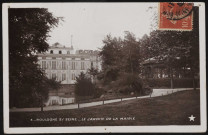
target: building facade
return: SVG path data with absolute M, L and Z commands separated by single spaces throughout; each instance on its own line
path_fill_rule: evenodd
M 101 61 L 97 51 L 89 50 L 74 50 L 73 46 L 69 47 L 66 47 L 58 43 L 55 43 L 49 48 L 47 52 L 40 54 L 38 54 L 38 63 L 40 66 L 45 72 L 47 77 L 50 79 L 54 78 L 62 84 L 62 88 L 57 92 L 52 90 L 49 93 L 49 100 L 46 105 L 61 104 L 65 103 L 66 104 L 75 102 L 74 97 L 74 89 L 73 85 L 76 81 L 76 78 L 81 72 L 86 73 L 88 69 L 92 67 L 98 69 L 96 70 L 101 70 Z M 53 101 L 50 101 L 50 97 L 51 99 Z

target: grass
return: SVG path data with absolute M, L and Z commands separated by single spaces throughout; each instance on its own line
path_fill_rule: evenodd
M 40 112 L 10 112 L 10 127 L 43 127 L 74 126 L 134 126 L 139 125 L 143 126 L 150 125 L 200 125 L 200 93 L 199 89 L 194 91 L 184 91 L 172 94 L 167 96 L 150 98 L 146 99 L 138 99 L 109 104 L 98 106 L 93 107 L 70 110 L 63 110 Z M 192 114 L 195 118 L 196 116 L 195 121 L 189 121 L 189 118 Z M 40 119 L 45 119 L 53 118 L 54 121 L 40 121 Z M 92 120 L 92 118 L 103 118 L 103 120 Z M 59 117 L 63 119 L 63 121 L 59 121 Z M 119 118 L 126 118 L 126 120 L 122 120 Z M 106 119 L 111 118 L 111 121 Z M 34 121 L 38 119 L 39 121 Z
M 81 103 L 86 103 L 100 101 L 106 100 L 110 100 L 124 98 L 136 97 L 136 95 L 125 95 L 119 94 L 121 95 L 117 94 L 117 95 L 115 93 L 109 94 L 108 94 L 106 98 L 106 94 L 104 98 L 95 98 L 91 97 L 93 98 L 84 99 L 84 98 L 80 100 L 78 98 L 78 101 L 76 102 Z M 141 95 L 144 96 L 146 95 Z M 138 96 L 139 98 L 139 95 Z

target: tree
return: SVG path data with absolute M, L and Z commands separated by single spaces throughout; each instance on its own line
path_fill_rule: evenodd
M 102 58 L 102 63 L 104 74 L 104 80 L 109 82 L 111 81 L 115 81 L 117 78 L 119 74 L 119 72 L 123 72 L 134 73 L 139 74 L 141 69 L 140 68 L 141 61 L 140 48 L 140 44 L 136 39 L 135 35 L 133 33 L 126 31 L 125 30 L 125 34 L 124 39 L 120 38 L 121 37 L 117 38 L 116 37 L 112 38 L 111 35 L 107 35 L 105 39 L 103 40 L 104 46 L 101 48 L 100 55 Z
M 117 90 L 121 92 L 123 92 L 127 94 L 130 94 L 132 92 L 136 93 L 137 95 L 139 94 L 140 96 L 144 94 L 143 83 L 141 79 L 140 79 L 138 75 L 130 73 L 121 73 L 119 77 L 120 78 L 116 80 L 114 84 L 112 84 L 115 90 Z
M 137 74 L 140 73 L 141 69 L 140 68 L 141 61 L 140 52 L 140 45 L 138 41 L 136 41 L 136 38 L 134 34 L 130 32 L 126 31 L 125 32 L 125 36 L 123 42 L 122 52 L 124 57 L 123 58 L 121 62 L 123 63 L 125 72 L 132 73 L 132 74 L 137 73 Z
M 142 87 L 142 83 L 139 79 L 139 75 L 141 71 L 141 60 L 142 60 L 140 48 L 140 42 L 137 41 L 135 35 L 128 31 L 123 32 L 125 33 L 124 38 L 115 38 L 117 37 L 112 38 L 109 34 L 103 41 L 104 45 L 101 49 L 100 54 L 102 58 L 102 63 L 104 75 L 104 82 L 108 82 L 110 87 L 112 87 L 113 90 L 124 91 L 125 93 L 134 92 L 140 93 L 141 96 L 143 93 Z
M 96 68 L 92 67 L 88 69 L 87 73 L 93 77 L 93 83 L 96 83 L 96 79 L 95 81 L 97 74 L 98 76 L 98 70 Z
M 155 58 L 160 62 L 165 64 L 169 73 L 169 77 L 171 78 L 171 88 L 173 88 L 173 76 L 174 72 L 177 73 L 187 72 L 186 71 L 189 67 L 191 70 L 192 75 L 193 79 L 193 84 L 195 85 L 194 79 L 194 75 L 199 72 L 199 37 L 198 12 L 198 8 L 194 6 L 193 10 L 194 14 L 193 26 L 193 30 L 191 31 L 163 31 L 155 30 L 151 32 L 149 37 L 144 37 L 141 41 L 142 50 L 145 50 L 145 53 L 151 54 L 149 56 L 145 55 L 145 58 L 149 57 L 150 58 L 154 57 Z M 185 73 L 184 74 L 185 77 Z
M 139 40 L 140 46 L 140 51 L 141 57 L 141 61 L 143 61 L 149 58 L 153 57 L 153 54 L 149 52 L 151 51 L 149 49 L 151 48 L 150 43 L 150 37 L 146 34 Z
M 112 38 L 111 35 L 107 35 L 103 41 L 104 45 L 101 49 L 100 56 L 101 54 L 103 64 L 104 68 L 103 66 L 104 70 L 107 66 L 117 65 L 118 61 L 116 60 L 120 60 L 122 54 L 121 52 L 122 46 L 122 42 L 121 38 L 115 38 L 117 37 Z
M 107 35 L 105 39 L 103 40 L 104 46 L 102 47 L 99 55 L 101 56 L 102 60 L 102 67 L 104 74 L 104 81 L 107 82 L 113 81 L 117 79 L 118 75 L 119 72 L 122 66 L 122 63 L 120 62 L 123 57 L 122 50 L 122 42 L 121 38 L 115 38 L 117 37 L 112 38 L 111 35 Z
M 92 83 L 90 78 L 86 76 L 82 71 L 81 73 L 77 78 L 76 76 L 75 91 L 76 96 L 93 96 L 95 89 L 95 87 L 93 83 Z
M 31 105 L 37 103 L 38 96 L 42 95 L 46 99 L 49 87 L 47 78 L 45 76 L 44 71 L 42 71 L 37 63 L 37 56 L 34 54 L 45 52 L 49 46 L 47 42 L 47 38 L 49 37 L 49 33 L 52 28 L 58 25 L 58 23 L 61 18 L 54 17 L 47 9 L 41 8 L 10 8 L 9 11 L 9 95 L 10 107 L 16 106 L 17 107 L 22 107 Z
M 96 76 L 98 74 L 98 70 L 96 68 L 92 67 L 88 69 L 88 73 L 93 76 Z

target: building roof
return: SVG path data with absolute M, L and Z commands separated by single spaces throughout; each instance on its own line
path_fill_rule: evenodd
M 99 53 L 99 51 L 97 50 L 78 50 L 77 49 L 76 54 L 89 55 L 98 55 Z
M 69 47 L 64 46 L 66 45 L 61 45 L 61 44 L 57 42 L 55 43 L 51 46 L 48 48 L 53 49 L 60 49 L 73 50 L 73 46 Z
M 90 58 L 90 56 L 89 55 L 77 54 L 48 54 L 44 53 L 46 54 L 37 54 L 38 57 L 53 57 L 66 58 Z

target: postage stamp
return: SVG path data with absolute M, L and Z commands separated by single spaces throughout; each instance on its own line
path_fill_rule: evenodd
M 3 68 L 4 132 L 16 134 L 21 133 L 128 133 L 165 133 L 197 133 L 206 132 L 207 123 L 206 98 L 206 60 L 205 37 L 205 3 L 152 3 L 148 2 L 138 3 L 60 3 L 3 3 Z
M 159 20 L 158 25 L 159 23 L 159 29 L 162 30 L 181 30 L 190 31 L 192 30 L 193 22 L 193 11 L 192 13 L 193 7 L 193 3 L 186 3 L 168 2 L 161 2 L 159 5 Z

